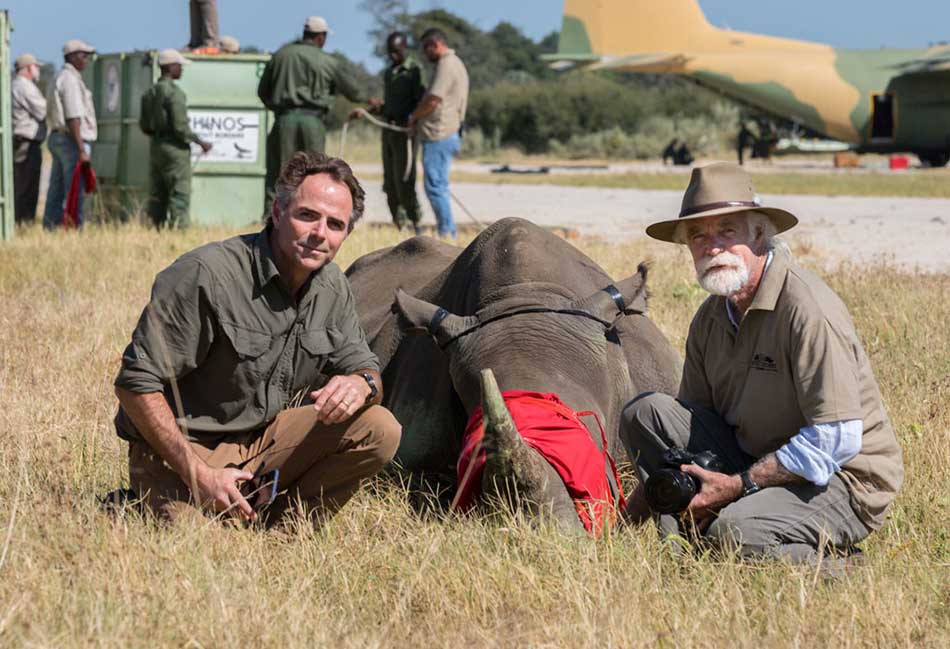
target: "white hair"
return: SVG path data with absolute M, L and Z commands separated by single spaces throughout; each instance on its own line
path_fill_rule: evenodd
M 779 250 L 789 252 L 788 247 L 784 240 L 777 236 L 777 228 L 767 213 L 757 210 L 749 210 L 744 212 L 749 234 L 748 243 L 753 243 L 762 236 L 766 250 Z M 686 235 L 687 221 L 682 221 L 677 224 L 673 234 L 674 242 L 685 245 L 689 243 Z

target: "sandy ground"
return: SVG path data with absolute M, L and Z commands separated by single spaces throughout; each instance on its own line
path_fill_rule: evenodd
M 785 209 L 800 217 L 800 225 L 785 236 L 790 243 L 806 243 L 822 252 L 830 264 L 843 260 L 862 262 L 886 260 L 908 270 L 950 273 L 950 199 L 859 197 L 834 197 L 791 195 L 762 195 L 765 204 Z M 505 217 L 518 216 L 548 226 L 572 228 L 585 235 L 599 236 L 609 240 L 627 240 L 644 236 L 644 228 L 651 222 L 678 214 L 682 193 L 673 191 L 463 183 L 456 183 L 450 188 L 479 222 L 488 223 Z M 377 222 L 390 220 L 379 181 L 368 181 L 367 186 L 367 220 Z M 420 184 L 418 192 L 425 213 L 424 223 L 433 225 L 435 221 Z M 472 222 L 457 205 L 453 206 L 456 223 L 463 224 Z M 367 165 L 357 171 L 379 170 L 375 166 Z M 478 163 L 468 163 L 466 170 L 476 169 Z

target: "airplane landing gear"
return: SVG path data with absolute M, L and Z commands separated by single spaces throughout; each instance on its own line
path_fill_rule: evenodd
M 921 161 L 922 162 L 933 168 L 945 167 L 949 161 L 950 163 L 950 153 L 946 152 L 929 152 L 927 153 L 919 153 L 918 156 Z

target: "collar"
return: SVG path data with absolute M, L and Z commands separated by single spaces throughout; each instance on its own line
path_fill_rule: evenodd
M 258 233 L 253 248 L 253 253 L 257 279 L 261 287 L 265 286 L 276 277 L 279 277 L 279 272 L 274 259 L 273 252 L 270 245 L 269 238 L 272 229 L 272 225 L 268 224 Z
M 728 298 L 724 298 L 726 314 L 729 321 L 734 330 L 738 330 L 739 324 L 730 301 Z M 756 298 L 761 291 L 768 271 L 774 257 L 773 250 L 769 250 L 767 256 L 763 270 L 763 276 L 760 282 L 759 290 L 756 292 Z M 753 300 L 753 305 L 755 302 L 755 297 Z M 749 309 L 753 308 L 751 304 Z
M 756 310 L 773 311 L 784 288 L 790 260 L 786 252 L 770 250 L 769 258 L 758 288 L 751 304 L 748 310 Z
M 81 74 L 72 64 L 68 62 L 64 62 L 63 70 L 76 75 L 81 78 Z

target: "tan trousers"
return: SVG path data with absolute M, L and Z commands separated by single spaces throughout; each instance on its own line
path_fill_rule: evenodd
M 198 457 L 214 468 L 238 468 L 253 472 L 279 469 L 278 498 L 266 512 L 266 524 L 271 525 L 281 522 L 298 502 L 316 526 L 331 517 L 352 497 L 362 480 L 378 473 L 393 457 L 399 444 L 401 427 L 391 413 L 381 406 L 369 406 L 344 423 L 328 426 L 318 422 L 312 406 L 283 410 L 266 429 L 210 447 L 191 443 Z M 129 449 L 130 486 L 159 517 L 171 520 L 197 512 L 189 489 L 175 472 L 144 442 L 131 442 Z

